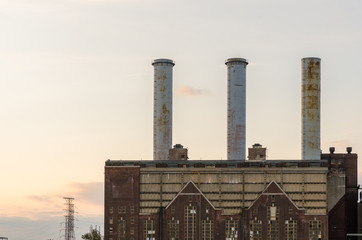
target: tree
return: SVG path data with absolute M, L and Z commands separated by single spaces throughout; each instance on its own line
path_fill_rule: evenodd
M 100 232 L 96 229 L 98 228 L 93 228 L 92 225 L 90 228 L 90 232 L 83 235 L 82 234 L 82 239 L 91 240 L 102 240 L 102 238 Z

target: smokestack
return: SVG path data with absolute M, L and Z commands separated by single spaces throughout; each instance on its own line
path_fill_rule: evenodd
M 225 61 L 228 71 L 228 117 L 227 140 L 227 160 L 245 160 L 246 156 L 246 132 L 245 128 L 246 120 L 246 67 L 248 63 L 247 59 L 239 58 L 230 58 Z
M 320 143 L 320 103 L 321 67 L 321 59 L 319 58 L 309 57 L 311 58 L 303 58 L 302 61 L 302 160 L 321 160 Z
M 172 70 L 174 65 L 175 65 L 173 61 L 169 59 L 155 59 L 152 64 L 154 67 L 154 113 L 153 132 L 154 134 L 153 139 L 154 143 L 153 152 L 153 160 L 167 160 L 169 157 L 169 149 L 172 148 L 172 85 Z

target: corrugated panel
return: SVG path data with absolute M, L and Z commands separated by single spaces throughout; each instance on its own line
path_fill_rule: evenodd
M 285 184 L 284 182 L 283 187 L 284 191 L 289 192 L 302 192 L 303 190 L 303 185 L 301 184 Z
M 140 187 L 140 191 L 143 192 L 160 192 L 160 185 L 158 184 L 141 184 Z
M 145 173 L 147 174 L 141 174 L 140 177 L 140 183 L 159 183 L 160 181 L 160 174 L 151 174 Z

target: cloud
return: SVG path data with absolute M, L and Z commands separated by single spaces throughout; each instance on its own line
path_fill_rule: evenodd
M 208 96 L 212 96 L 212 94 L 209 90 L 205 89 L 197 89 L 187 85 L 184 85 L 177 89 L 176 92 L 177 94 L 183 96 L 187 96 L 196 97 L 204 95 Z
M 7 237 L 12 240 L 21 240 L 25 239 L 29 240 L 44 239 L 64 239 L 64 216 L 50 216 L 35 220 L 22 217 L 5 217 L 0 215 L 0 230 L 1 236 Z M 103 232 L 103 215 L 96 215 L 98 216 L 83 217 L 79 220 L 76 215 L 75 223 L 75 231 L 76 239 L 81 239 L 81 235 L 89 231 L 89 228 L 91 225 L 95 226 L 96 225 L 101 226 L 101 231 Z
M 72 183 L 68 185 L 70 187 L 74 189 L 74 198 L 78 198 L 91 204 L 103 206 L 103 202 L 104 184 L 103 182 L 91 182 L 87 183 Z
M 48 203 L 53 201 L 52 198 L 52 197 L 45 195 L 31 195 L 26 197 L 29 198 L 27 199 L 37 202 L 44 203 Z

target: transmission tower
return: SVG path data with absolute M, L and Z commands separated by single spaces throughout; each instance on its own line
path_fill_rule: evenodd
M 65 212 L 65 240 L 75 240 L 74 225 L 74 204 L 73 202 L 74 198 L 64 197 L 62 198 L 66 200 L 65 205 L 66 205 Z

